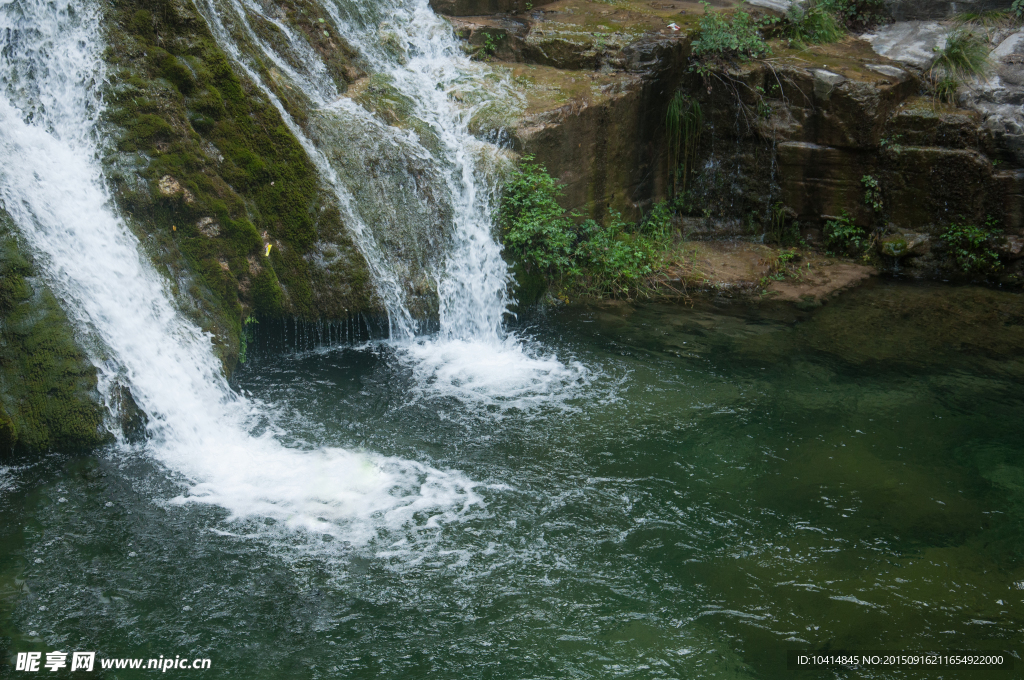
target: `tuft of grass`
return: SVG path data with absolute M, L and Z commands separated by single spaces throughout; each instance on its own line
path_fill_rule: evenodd
M 952 77 L 962 82 L 973 76 L 984 76 L 989 67 L 989 49 L 988 40 L 968 29 L 961 28 L 953 31 L 948 35 L 945 47 L 939 50 L 939 55 L 932 67 L 933 72 L 939 72 L 948 77 Z
M 688 96 L 682 91 L 677 91 L 670 102 L 666 114 L 666 126 L 668 135 L 670 172 L 672 180 L 672 193 L 685 192 L 690 175 L 695 171 L 700 141 L 704 127 L 704 117 L 702 109 L 698 101 Z
M 1019 23 L 1021 18 L 1012 11 L 1000 10 L 988 10 L 990 11 L 970 12 L 961 13 L 954 17 L 954 22 L 959 26 L 967 25 L 988 28 L 1005 28 Z
M 817 2 L 813 2 L 806 9 L 795 3 L 788 14 L 790 40 L 795 43 L 816 44 L 827 44 L 839 41 L 846 35 L 846 29 L 844 24 L 838 16 L 827 6 Z
M 938 100 L 954 103 L 959 86 L 976 77 L 984 77 L 989 69 L 989 47 L 987 39 L 966 28 L 960 27 L 948 34 L 945 47 L 938 51 L 938 55 L 929 72 L 935 96 Z
M 956 102 L 958 93 L 961 83 L 954 78 L 946 77 L 935 81 L 933 85 L 934 95 L 937 100 L 945 103 L 952 104 Z

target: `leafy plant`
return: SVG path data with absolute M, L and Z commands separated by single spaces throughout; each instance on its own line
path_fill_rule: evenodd
M 531 157 L 525 157 L 506 185 L 498 216 L 504 244 L 510 255 L 530 271 L 537 272 L 566 291 L 598 297 L 629 297 L 644 292 L 659 263 L 671 230 L 672 210 L 665 204 L 657 205 L 640 225 L 623 221 L 618 213 L 612 212 L 606 224 L 590 219 L 579 222 L 578 216 L 563 209 L 557 202 L 564 189 Z
M 864 199 L 866 204 L 870 206 L 877 212 L 881 211 L 884 206 L 881 189 L 878 181 L 872 175 L 864 175 L 861 180 L 862 183 L 865 188 L 865 194 Z
M 768 266 L 766 274 L 759 281 L 759 286 L 766 289 L 773 281 L 784 281 L 787 277 L 795 279 L 801 278 L 802 273 L 799 264 L 794 268 L 793 263 L 799 260 L 800 256 L 798 252 L 792 249 L 785 249 L 772 256 L 767 257 L 765 262 Z
M 864 230 L 856 225 L 844 208 L 839 217 L 826 222 L 824 230 L 825 244 L 827 252 L 834 255 L 839 254 L 845 255 L 862 251 L 868 243 L 867 235 Z
M 1016 17 L 1020 18 L 1024 18 L 1024 0 L 1014 0 L 1011 6 L 1010 10 Z
M 254 330 L 251 326 L 260 322 L 252 315 L 249 315 L 244 321 L 240 338 L 240 342 L 238 360 L 240 364 L 245 364 L 247 359 L 247 352 L 248 344 L 254 340 Z
M 1002 266 L 999 261 L 998 254 L 989 246 L 993 238 L 1000 233 L 999 229 L 994 228 L 994 220 L 990 218 L 987 222 L 987 228 L 966 224 L 951 224 L 940 236 L 947 246 L 959 269 L 967 273 L 989 273 L 1000 270 Z
M 887 17 L 884 0 L 819 0 L 818 5 L 823 10 L 835 15 L 848 29 L 859 30 L 886 21 Z
M 903 134 L 897 134 L 890 137 L 883 137 L 880 141 L 880 147 L 884 150 L 890 150 L 898 155 L 902 153 L 903 147 L 899 141 L 903 138 Z
M 742 60 L 757 59 L 770 55 L 770 48 L 761 35 L 760 30 L 769 24 L 774 23 L 775 19 L 754 20 L 749 13 L 738 10 L 731 14 L 712 11 L 710 3 L 703 0 L 704 14 L 701 19 L 699 37 L 692 43 L 692 54 L 702 62 L 708 59 L 721 59 L 738 57 Z
M 657 239 L 666 239 L 671 235 L 675 213 L 674 208 L 676 202 L 663 201 L 654 205 L 649 212 L 640 223 L 638 231 L 651 237 Z
M 494 33 L 487 32 L 485 35 L 484 45 L 480 48 L 482 53 L 487 56 L 491 56 L 495 54 L 502 37 L 500 36 L 496 38 Z
M 677 91 L 670 102 L 666 114 L 666 125 L 669 149 L 669 164 L 672 180 L 672 194 L 676 195 L 679 191 L 685 192 L 689 178 L 695 170 L 700 141 L 704 127 L 704 119 L 703 112 L 698 101 L 688 96 L 681 91 Z
M 823 44 L 833 43 L 842 39 L 846 34 L 845 26 L 835 13 L 822 2 L 813 2 L 805 8 L 798 4 L 794 4 L 786 15 L 789 22 L 789 37 L 794 43 Z
M 499 213 L 499 219 L 504 243 L 515 259 L 531 270 L 555 277 L 565 274 L 572 266 L 572 254 L 575 246 L 574 221 L 558 203 L 564 189 L 541 165 L 533 163 L 534 156 L 525 156 L 506 185 Z

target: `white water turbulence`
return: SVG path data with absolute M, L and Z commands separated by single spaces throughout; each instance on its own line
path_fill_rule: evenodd
M 360 67 L 369 74 L 349 86 L 330 77 L 330 70 L 293 22 L 312 20 L 283 15 L 278 7 L 256 0 L 196 0 L 220 44 L 270 97 L 334 190 L 341 209 L 372 272 L 379 295 L 387 307 L 391 339 L 417 379 L 419 393 L 454 397 L 471 406 L 531 408 L 544 403 L 561 404 L 591 378 L 579 362 L 562 360 L 505 331 L 503 321 L 509 306 L 510 273 L 492 231 L 502 172 L 510 167 L 508 155 L 498 144 L 479 139 L 471 130 L 488 127 L 499 136 L 502 118 L 521 105 L 506 76 L 466 57 L 449 24 L 434 13 L 426 0 L 321 0 L 329 21 L 316 25 L 356 50 Z M 308 113 L 301 127 L 281 101 L 297 92 Z M 331 261 L 330 244 L 319 244 L 321 264 Z M 257 64 L 274 64 L 274 76 L 265 78 Z
M 111 207 L 98 158 L 97 122 L 103 107 L 98 88 L 103 79 L 98 3 L 80 0 L 57 4 L 44 0 L 0 2 L 0 158 L 0 205 L 11 215 L 25 245 L 36 254 L 46 276 L 85 337 L 92 340 L 94 359 L 101 373 L 101 391 L 109 401 L 118 382 L 125 382 L 149 418 L 149 440 L 143 452 L 168 468 L 184 487 L 176 503 L 198 502 L 223 506 L 232 521 L 258 517 L 276 519 L 276 527 L 333 535 L 357 545 L 368 544 L 384 532 L 418 536 L 442 522 L 459 520 L 481 502 L 471 481 L 460 473 L 440 471 L 413 461 L 330 448 L 306 451 L 286 448 L 270 433 L 253 436 L 254 426 L 274 417 L 268 406 L 239 396 L 229 388 L 213 353 L 210 337 L 177 313 L 164 282 L 140 252 L 139 243 Z

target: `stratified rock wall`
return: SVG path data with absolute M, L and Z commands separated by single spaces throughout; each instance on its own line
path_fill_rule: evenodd
M 528 105 L 513 134 L 518 151 L 532 155 L 566 184 L 565 206 L 601 220 L 613 209 L 636 220 L 657 202 L 671 197 L 666 116 L 669 101 L 678 94 L 702 111 L 703 131 L 696 140 L 696 171 L 679 186 L 688 236 L 697 238 L 756 237 L 779 228 L 819 244 L 825 224 L 845 214 L 865 230 L 891 240 L 916 258 L 943 247 L 939 235 L 953 223 L 995 226 L 1006 236 L 1003 256 L 1015 272 L 1024 220 L 1024 123 L 1021 118 L 1024 86 L 1024 38 L 1013 27 L 991 31 L 993 68 L 988 77 L 962 89 L 958 105 L 945 105 L 926 93 L 927 72 L 953 23 L 935 21 L 956 12 L 1006 9 L 1010 2 L 935 3 L 891 2 L 888 9 L 913 21 L 883 25 L 864 39 L 853 35 L 833 45 L 795 46 L 782 39 L 772 40 L 772 59 L 719 65 L 702 77 L 691 69 L 690 50 L 703 10 L 685 2 L 610 5 L 583 0 L 559 0 L 522 14 L 452 20 L 474 51 L 502 63 L 525 88 Z

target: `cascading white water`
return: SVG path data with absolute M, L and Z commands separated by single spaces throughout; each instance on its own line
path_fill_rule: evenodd
M 411 117 L 430 131 L 419 135 L 405 128 L 390 126 L 347 96 L 341 96 L 314 48 L 271 7 L 256 0 L 196 0 L 220 44 L 276 104 L 335 192 L 388 308 L 392 340 L 398 342 L 422 390 L 486 406 L 523 407 L 564 399 L 574 386 L 588 381 L 584 367 L 541 354 L 504 330 L 510 275 L 492 231 L 500 182 L 495 167 L 504 162 L 500 148 L 475 138 L 468 123 L 484 106 L 515 107 L 517 102 L 508 82 L 465 56 L 449 25 L 432 11 L 427 0 L 323 0 L 322 5 L 332 22 L 326 26 L 356 50 L 365 68 L 412 105 Z M 410 271 L 407 253 L 420 253 L 418 264 L 436 289 L 439 332 L 431 337 L 419 336 L 406 292 Z M 309 121 L 301 129 L 277 98 L 273 84 L 261 78 L 257 63 L 270 63 L 310 105 Z M 364 185 L 366 177 L 380 174 L 366 163 L 382 160 L 406 185 L 399 196 Z M 253 26 L 257 20 L 275 25 L 285 43 L 270 45 Z M 411 178 L 413 169 L 429 185 L 431 190 L 423 193 Z M 356 154 L 338 153 L 337 148 L 356 148 Z
M 502 337 L 502 320 L 509 302 L 507 291 L 509 275 L 499 247 L 492 235 L 492 211 L 497 198 L 497 179 L 479 162 L 489 146 L 470 134 L 468 123 L 473 110 L 460 109 L 451 94 L 482 76 L 462 51 L 449 25 L 432 12 L 427 0 L 401 0 L 377 3 L 378 18 L 386 17 L 376 31 L 369 30 L 361 5 L 325 2 L 344 38 L 368 61 L 375 72 L 386 74 L 396 88 L 414 103 L 414 116 L 430 125 L 440 142 L 438 169 L 446 179 L 454 226 L 443 269 L 436 273 L 441 334 L 444 338 L 466 340 L 494 339 Z M 398 58 L 380 37 L 381 31 L 400 36 L 405 51 Z M 510 98 L 507 89 L 499 88 L 496 95 Z
M 324 63 L 303 37 L 278 16 L 275 10 L 254 0 L 196 0 L 219 43 L 271 99 L 330 184 L 368 262 L 390 318 L 392 340 L 409 340 L 417 335 L 407 296 L 409 252 L 417 253 L 436 290 L 441 334 L 445 338 L 497 340 L 503 336 L 502 321 L 508 305 L 508 270 L 490 230 L 497 183 L 485 168 L 485 159 L 495 160 L 499 150 L 469 134 L 468 122 L 474 110 L 452 100 L 456 90 L 480 90 L 484 69 L 463 55 L 449 25 L 432 12 L 426 0 L 323 2 L 335 30 L 356 50 L 369 71 L 387 82 L 413 105 L 412 116 L 431 129 L 431 149 L 411 131 L 387 125 L 338 91 Z M 383 192 L 377 197 L 361 183 L 370 173 L 365 162 L 388 159 L 395 173 L 411 185 L 411 165 L 436 184 L 425 199 L 418 187 L 408 187 L 409 199 L 397 202 L 394 194 Z M 253 59 L 272 64 L 310 103 L 312 118 L 303 130 L 289 115 Z M 270 45 L 252 23 L 256 17 L 273 25 L 285 39 L 285 44 Z M 335 149 L 355 142 L 361 158 L 337 155 Z M 494 96 L 511 98 L 506 84 L 499 80 Z M 403 242 L 388 242 L 391 230 Z M 248 54 L 253 45 L 259 53 Z
M 149 418 L 148 453 L 184 478 L 185 489 L 177 501 L 213 503 L 227 508 L 234 519 L 257 515 L 273 518 L 289 527 L 332 534 L 357 543 L 369 541 L 383 528 L 406 531 L 443 517 L 454 518 L 480 501 L 470 481 L 460 474 L 445 472 L 411 461 L 332 448 L 304 451 L 285 448 L 270 434 L 250 435 L 254 422 L 268 415 L 266 406 L 239 396 L 228 387 L 207 336 L 177 313 L 163 281 L 140 252 L 139 243 L 111 207 L 98 158 L 97 120 L 103 108 L 98 88 L 103 79 L 98 6 L 85 0 L 56 4 L 41 0 L 19 0 L 0 4 L 0 152 L 0 206 L 10 214 L 29 248 L 39 256 L 51 284 L 86 337 L 95 340 L 94 360 L 101 373 L 101 391 L 108 395 L 117 380 L 125 380 Z

